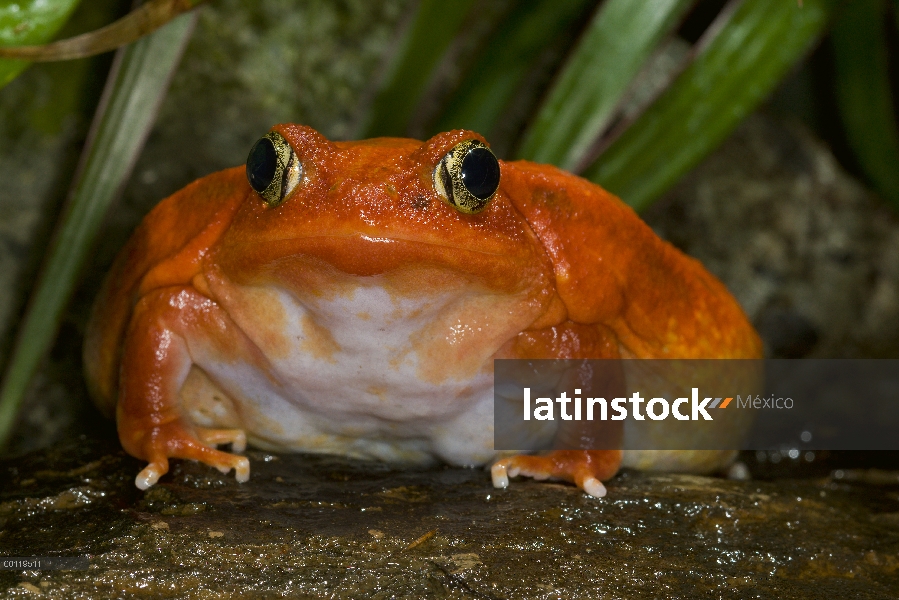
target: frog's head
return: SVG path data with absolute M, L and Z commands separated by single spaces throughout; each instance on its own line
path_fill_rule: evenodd
M 385 138 L 356 142 L 332 142 L 308 127 L 279 124 L 258 143 L 249 154 L 247 186 L 240 191 L 239 206 L 226 232 L 206 261 L 233 283 L 228 301 L 232 314 L 242 313 L 241 321 L 254 323 L 257 337 L 280 340 L 274 345 L 290 356 L 290 323 L 303 321 L 305 329 L 361 356 L 382 353 L 399 356 L 415 352 L 418 378 L 437 382 L 451 376 L 466 379 L 477 373 L 487 377 L 493 366 L 489 359 L 553 306 L 552 269 L 549 258 L 522 215 L 513 207 L 502 181 L 503 171 L 516 168 L 495 159 L 481 136 L 469 131 L 451 131 L 425 141 Z
M 528 271 L 546 260 L 525 220 L 510 202 L 501 177 L 508 166 L 497 160 L 480 134 L 462 129 L 440 134 L 424 142 L 394 138 L 381 138 L 357 142 L 332 142 L 309 127 L 289 124 L 276 126 L 256 143 L 248 156 L 246 197 L 223 243 L 223 251 L 234 261 L 263 270 L 283 267 L 288 263 L 325 263 L 343 273 L 358 276 L 376 275 L 418 266 L 478 280 L 492 288 L 521 289 Z

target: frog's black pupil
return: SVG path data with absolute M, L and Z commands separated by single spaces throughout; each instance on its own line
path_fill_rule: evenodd
M 484 147 L 476 147 L 468 152 L 461 164 L 461 175 L 464 186 L 474 197 L 485 200 L 492 196 L 498 187 L 500 179 L 500 168 L 497 160 L 491 151 Z
M 274 145 L 270 139 L 263 137 L 252 148 L 248 157 L 246 165 L 247 177 L 251 186 L 256 192 L 261 194 L 271 183 L 275 176 L 277 165 L 277 154 Z

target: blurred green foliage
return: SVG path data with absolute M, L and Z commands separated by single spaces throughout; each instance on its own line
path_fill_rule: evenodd
M 124 17 L 97 29 L 76 36 L 66 37 L 46 43 L 29 45 L 0 46 L 0 57 L 40 62 L 72 60 L 89 57 L 114 50 L 139 40 L 172 20 L 180 14 L 191 10 L 206 0 L 146 0 L 142 2 L 134 2 L 133 9 Z M 31 5 L 30 11 L 37 17 L 45 16 L 49 2 L 42 1 Z M 13 31 L 33 27 L 38 18 L 31 17 L 28 21 L 18 23 Z M 22 9 L 16 3 L 10 3 L 10 14 L 21 13 Z M 61 7 L 54 10 L 53 17 L 63 15 L 60 22 L 65 22 Z
M 539 162 L 551 163 L 570 170 L 576 170 L 603 131 L 608 127 L 627 89 L 661 41 L 694 3 L 690 0 L 648 0 L 636 4 L 630 0 L 608 0 L 597 11 L 548 94 L 519 148 L 519 157 Z
M 417 102 L 424 91 L 429 79 L 439 60 L 455 36 L 472 6 L 474 0 L 457 0 L 451 3 L 440 0 L 421 0 L 413 20 L 396 53 L 396 59 L 392 61 L 382 81 L 363 129 L 363 137 L 379 136 L 403 129 L 412 117 Z
M 802 8 L 783 0 L 746 0 L 720 22 L 720 28 L 667 90 L 584 171 L 585 176 L 614 192 L 638 210 L 644 209 L 710 152 L 753 110 L 768 96 L 789 68 L 805 55 L 824 30 L 836 3 L 832 0 L 805 0 Z
M 44 134 L 51 135 L 58 133 L 65 122 L 77 115 L 89 115 L 94 109 L 99 97 L 99 91 L 109 69 L 111 55 L 105 55 L 88 59 L 45 63 L 39 66 L 46 75 L 43 85 L 21 88 L 17 90 L 0 90 L 8 102 L 16 102 L 19 106 L 19 119 L 14 123 L 0 123 L 0 135 L 11 133 L 10 129 L 32 128 Z M 92 0 L 89 7 L 80 4 L 69 19 L 57 32 L 56 37 L 64 38 L 101 27 L 121 16 L 122 4 L 121 0 Z
M 434 119 L 426 134 L 454 128 L 469 128 L 488 135 L 513 115 L 523 87 L 534 84 L 528 75 L 539 65 L 541 49 L 561 37 L 567 41 L 565 53 L 549 79 L 550 84 L 523 119 L 509 155 L 559 165 L 601 183 L 636 208 L 645 208 L 709 152 L 771 93 L 785 73 L 806 55 L 826 30 L 838 0 L 806 0 L 800 4 L 782 0 L 748 0 L 726 3 L 691 50 L 681 73 L 673 73 L 669 87 L 637 117 L 624 118 L 624 109 L 654 57 L 665 51 L 664 42 L 676 36 L 686 13 L 700 4 L 693 0 L 607 0 L 603 2 L 549 2 L 518 0 L 503 14 Z M 433 102 L 433 97 L 417 84 L 399 112 L 381 94 L 372 106 L 368 122 L 383 125 L 365 130 L 365 135 L 405 135 L 417 109 L 409 105 L 415 95 L 419 102 Z M 430 25 L 418 18 L 406 32 L 407 38 L 420 39 Z M 441 78 L 440 62 L 433 58 L 432 81 Z M 401 64 L 409 59 L 400 51 L 393 61 Z M 474 14 L 460 28 L 471 27 Z M 444 53 L 443 47 L 431 49 L 436 54 Z
M 733 0 L 726 2 L 687 0 L 623 0 L 552 2 L 537 0 L 509 0 L 473 54 L 451 65 L 461 76 L 447 78 L 447 60 L 461 57 L 453 48 L 485 19 L 492 18 L 475 3 L 464 20 L 456 12 L 449 21 L 435 16 L 429 1 L 422 2 L 394 57 L 390 73 L 397 74 L 396 65 L 434 65 L 426 75 L 417 70 L 406 86 L 402 77 L 392 77 L 373 102 L 360 137 L 427 135 L 454 128 L 468 128 L 490 137 L 495 132 L 513 129 L 512 139 L 499 141 L 501 155 L 551 163 L 578 173 L 606 187 L 639 210 L 651 204 L 720 143 L 819 44 L 833 24 L 832 42 L 835 94 L 846 140 L 861 171 L 883 197 L 899 207 L 899 145 L 889 71 L 889 41 L 897 29 L 897 0 Z M 644 106 L 633 107 L 643 88 L 651 87 L 649 72 L 672 39 L 684 39 L 683 24 L 702 12 L 712 13 L 682 64 Z M 561 57 L 545 75 L 546 49 L 561 42 Z M 430 31 L 439 31 L 440 44 L 421 44 Z M 446 42 L 449 24 L 458 29 L 455 42 Z M 432 116 L 422 127 L 422 114 Z M 536 95 L 530 105 L 522 97 Z M 432 92 L 448 87 L 443 96 Z
M 108 208 L 130 176 L 135 162 L 152 127 L 161 102 L 194 25 L 196 15 L 188 14 L 180 17 L 133 44 L 120 50 L 111 72 L 77 173 L 47 252 L 41 275 L 34 288 L 28 308 L 17 333 L 15 345 L 0 386 L 0 446 L 4 445 L 13 427 L 28 384 L 57 331 L 65 307 L 74 290 L 77 278 L 96 239 Z
M 46 43 L 62 27 L 78 4 L 78 0 L 0 0 L 0 46 L 28 45 Z M 27 62 L 18 60 L 0 59 L 0 89 L 28 66 Z
M 587 17 L 595 4 L 594 0 L 570 0 L 562 3 L 551 0 L 535 0 L 515 4 L 490 35 L 486 44 L 457 87 L 457 91 L 443 109 L 431 130 L 442 131 L 462 126 L 489 136 L 505 113 L 532 67 L 535 60 L 545 48 L 553 46 L 570 31 L 578 19 Z
M 865 175 L 884 197 L 899 208 L 899 138 L 889 75 L 888 29 L 896 22 L 889 17 L 889 6 L 886 0 L 855 0 L 847 4 L 835 25 L 831 36 L 834 60 L 834 91 L 848 144 Z

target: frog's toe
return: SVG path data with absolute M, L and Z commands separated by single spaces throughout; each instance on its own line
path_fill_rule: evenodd
M 236 459 L 224 464 L 221 463 L 212 465 L 223 474 L 228 474 L 233 467 L 235 474 L 235 478 L 238 483 L 243 483 L 249 480 L 250 474 L 250 465 L 249 460 L 245 457 L 235 457 L 232 455 L 228 455 Z
M 168 461 L 164 458 L 160 461 L 156 462 L 152 462 L 145 467 L 137 476 L 135 480 L 136 487 L 141 490 L 146 490 L 157 482 L 161 476 L 168 472 Z
M 504 489 L 509 486 L 509 476 L 508 467 L 503 460 L 492 465 L 491 470 L 492 483 L 495 488 Z
M 238 429 L 223 429 L 199 428 L 196 429 L 197 436 L 202 443 L 209 445 L 221 445 L 230 444 L 233 452 L 243 452 L 246 448 L 247 443 L 245 431 Z
M 250 465 L 249 460 L 245 457 L 237 457 L 238 459 L 235 463 L 235 478 L 238 483 L 243 483 L 249 480 L 250 474 Z
M 602 498 L 606 495 L 607 491 L 604 485 L 598 480 L 592 477 L 585 478 L 580 486 L 585 492 L 591 496 L 598 498 Z
M 220 451 L 210 447 L 199 441 L 192 441 L 180 446 L 172 456 L 178 458 L 196 460 L 215 468 L 226 475 L 232 468 L 235 472 L 235 479 L 240 483 L 248 481 L 250 474 L 250 462 L 246 457 Z

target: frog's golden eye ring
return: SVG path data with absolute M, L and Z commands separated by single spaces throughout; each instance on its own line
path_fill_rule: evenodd
M 302 166 L 293 149 L 284 137 L 276 132 L 269 132 L 254 145 L 249 154 L 246 165 L 247 178 L 252 188 L 271 206 L 277 206 L 293 191 L 301 180 L 303 171 Z
M 435 189 L 442 198 L 461 212 L 471 214 L 479 213 L 486 208 L 498 188 L 500 180 L 500 167 L 497 159 L 489 148 L 478 140 L 466 140 L 453 147 L 441 160 L 435 168 L 433 175 Z

